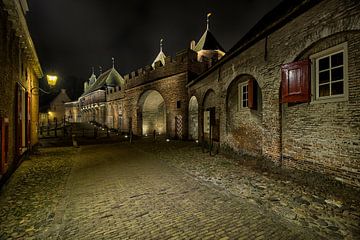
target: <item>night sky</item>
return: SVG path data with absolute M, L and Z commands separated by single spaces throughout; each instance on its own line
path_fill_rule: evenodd
M 105 70 L 111 67 L 112 63 L 111 58 L 114 57 L 116 69 L 123 75 L 151 63 L 159 51 L 159 39 L 164 38 L 164 51 L 166 55 L 175 55 L 178 51 L 188 48 L 191 40 L 198 41 L 206 27 L 206 14 L 209 12 L 213 13 L 210 24 L 210 30 L 226 50 L 230 49 L 247 31 L 269 11 L 275 7 L 282 0 L 185 0 L 179 1 L 151 0 L 132 0 L 128 1 L 112 0 L 28 0 L 30 10 L 27 15 L 28 25 L 42 66 L 45 73 L 51 70 L 55 70 L 60 77 L 60 86 L 68 88 L 80 88 L 82 82 L 89 78 L 92 66 L 95 67 L 95 72 L 98 76 L 100 65 Z M 76 96 L 80 93 L 75 91 L 72 95 Z

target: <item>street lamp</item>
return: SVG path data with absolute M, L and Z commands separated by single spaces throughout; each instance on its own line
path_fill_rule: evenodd
M 47 82 L 50 88 L 51 88 L 55 87 L 58 79 L 58 76 L 54 74 L 49 74 L 47 75 L 46 76 Z M 38 87 L 33 87 L 30 91 L 32 94 L 35 89 L 40 91 L 46 94 L 51 94 L 51 92 L 48 92 L 37 86 Z
M 51 75 L 49 74 L 45 77 L 47 77 L 47 81 L 49 86 L 52 87 L 54 87 L 56 85 L 58 78 L 59 77 L 55 75 Z

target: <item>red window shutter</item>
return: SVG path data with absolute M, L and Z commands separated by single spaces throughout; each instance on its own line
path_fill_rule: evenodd
M 282 96 L 281 103 L 293 103 L 310 102 L 310 78 L 309 74 L 310 64 L 310 60 L 302 60 L 304 61 L 295 62 L 283 65 L 281 68 L 282 77 L 281 86 Z
M 257 85 L 255 80 L 254 79 L 250 79 L 249 81 L 248 79 L 248 108 L 256 110 L 257 108 Z

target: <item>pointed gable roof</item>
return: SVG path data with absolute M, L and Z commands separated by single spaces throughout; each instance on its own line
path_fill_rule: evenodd
M 101 89 L 106 86 L 117 86 L 124 85 L 125 83 L 125 81 L 121 75 L 117 72 L 115 68 L 112 68 L 103 73 L 99 76 L 94 84 L 90 86 L 89 87 L 86 92 L 85 92 L 81 95 L 83 96 L 91 92 Z
M 165 65 L 165 60 L 166 56 L 163 51 L 163 39 L 160 39 L 160 51 L 159 53 L 151 65 L 154 69 L 155 67 L 155 63 L 159 61 L 163 64 L 161 65 Z
M 194 49 L 194 51 L 209 50 L 220 50 L 223 52 L 225 52 L 224 48 L 222 47 L 213 35 L 209 30 L 206 30 L 202 36 L 199 41 L 196 45 Z
M 159 61 L 163 64 L 161 65 L 165 65 L 165 60 L 166 56 L 162 50 L 161 50 L 155 59 L 152 64 L 152 67 L 155 68 L 155 63 Z

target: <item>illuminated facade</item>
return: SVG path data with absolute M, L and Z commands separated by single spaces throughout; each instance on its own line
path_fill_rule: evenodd
M 210 67 L 221 58 L 225 54 L 223 49 L 210 32 L 208 28 L 197 44 L 191 44 L 190 48 L 177 53 L 174 57 L 166 56 L 163 50 L 163 39 L 160 43 L 160 50 L 157 56 L 151 65 L 146 66 L 122 77 L 116 70 L 114 66 L 110 69 L 103 73 L 98 77 L 93 73 L 89 79 L 89 81 L 84 83 L 84 92 L 77 102 L 66 103 L 66 109 L 67 117 L 72 116 L 76 108 L 79 112 L 76 122 L 88 122 L 93 121 L 111 128 L 117 129 L 122 132 L 127 132 L 131 131 L 137 135 L 147 135 L 155 133 L 178 139 L 186 139 L 188 136 L 188 107 L 189 99 L 186 86 L 190 81 Z
M 165 56 L 161 49 L 154 63 L 124 76 L 124 84 L 102 90 L 101 99 L 96 106 L 102 117 L 95 119 L 93 113 L 85 120 L 94 119 L 125 132 L 132 130 L 137 135 L 151 134 L 154 130 L 169 137 L 198 140 L 218 145 L 220 149 L 258 157 L 284 167 L 330 176 L 339 181 L 354 185 L 360 186 L 360 131 L 359 82 L 360 4 L 356 1 L 326 0 L 300 0 L 298 1 L 284 1 L 264 17 L 226 54 L 207 28 L 198 43 L 192 42 L 189 49 L 179 53 L 174 57 Z
M 6 1 L 0 1 L 0 67 L 1 71 L 0 82 L 0 150 L 1 157 L 0 166 L 0 181 L 4 175 L 9 175 L 21 161 L 23 155 L 36 144 L 38 143 L 38 111 L 39 107 L 38 84 L 38 79 L 43 76 L 42 70 L 26 23 L 25 15 L 28 10 L 27 2 L 24 0 L 10 0 Z

